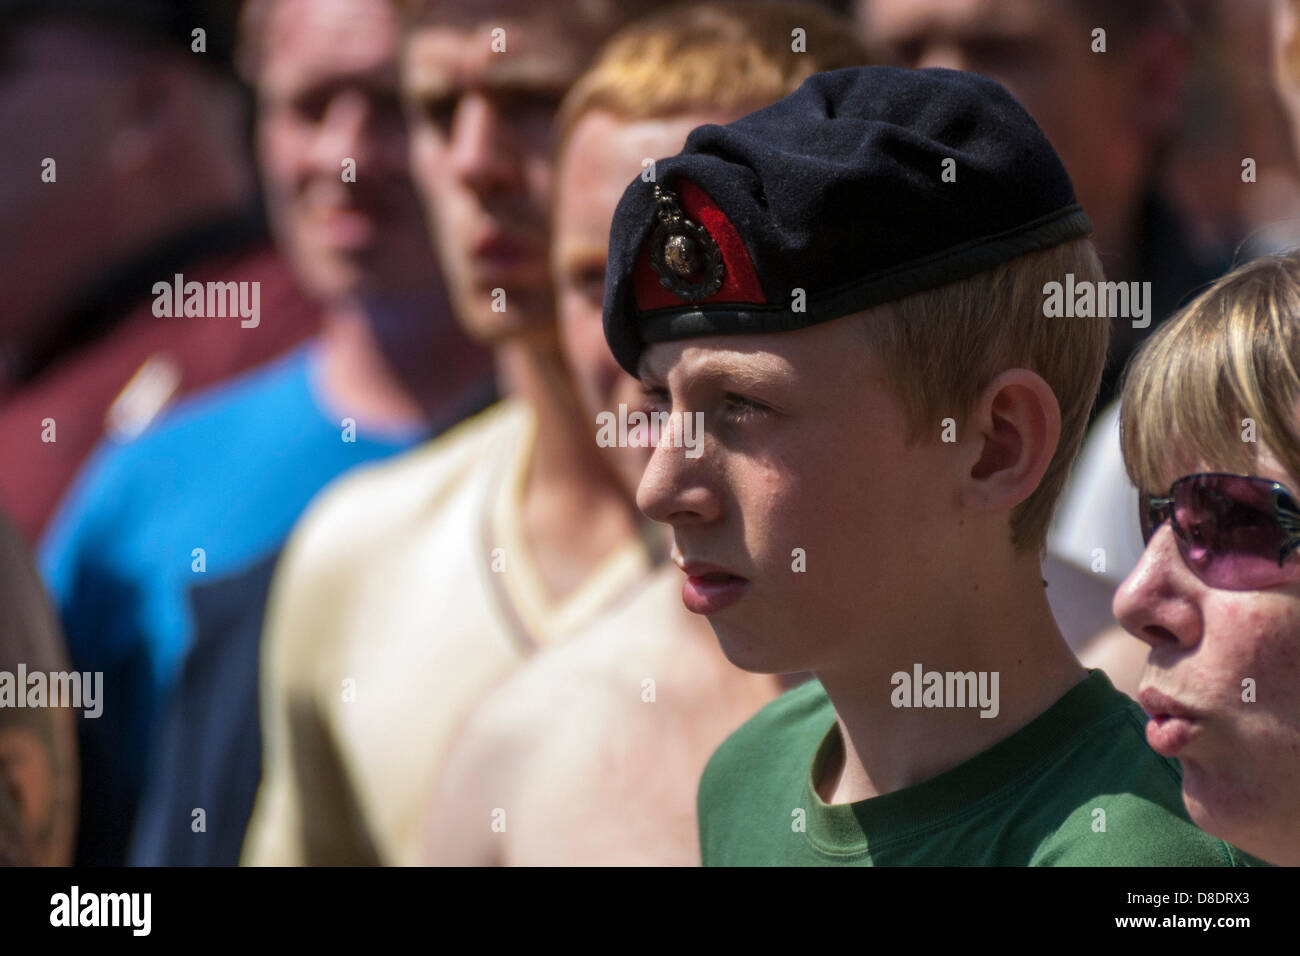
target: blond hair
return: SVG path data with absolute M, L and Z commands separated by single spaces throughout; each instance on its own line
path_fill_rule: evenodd
M 1291 474 L 1300 476 L 1300 434 L 1296 421 L 1297 401 L 1300 397 L 1300 251 L 1251 260 L 1223 276 L 1157 330 L 1135 355 L 1123 379 L 1121 402 L 1121 442 L 1126 468 L 1135 486 L 1148 493 L 1164 493 L 1174 479 L 1195 469 L 1198 462 L 1208 463 L 1210 468 L 1248 474 L 1254 469 L 1261 443 L 1273 451 Z M 1253 422 L 1253 442 L 1246 437 Z
M 909 444 L 939 436 L 939 422 L 951 416 L 960 430 L 982 390 L 998 375 L 1011 368 L 1024 368 L 1039 374 L 1052 389 L 1060 406 L 1061 432 L 1055 452 L 1035 491 L 1010 513 L 1011 542 L 1017 551 L 1044 547 L 1051 516 L 1084 435 L 1100 383 L 1109 337 L 1108 318 L 1049 318 L 1044 315 L 1045 285 L 1072 273 L 1077 281 L 1102 282 L 1105 276 L 1092 241 L 1079 239 L 1016 257 L 972 277 L 911 295 L 868 311 L 858 317 L 890 387 L 906 411 Z
M 590 69 L 574 84 L 562 104 L 557 121 L 560 142 L 565 141 L 579 117 L 597 109 L 629 122 L 703 111 L 742 112 L 763 107 L 791 93 L 812 73 L 868 64 L 871 60 L 864 46 L 855 38 L 853 24 L 840 16 L 804 3 L 751 1 L 672 6 L 628 25 L 605 44 Z M 795 52 L 796 30 L 802 30 L 804 52 Z

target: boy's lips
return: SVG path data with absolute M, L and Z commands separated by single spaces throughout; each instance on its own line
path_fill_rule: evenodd
M 721 566 L 705 562 L 678 558 L 675 563 L 687 576 L 682 589 L 683 604 L 694 613 L 705 615 L 717 613 L 732 605 L 742 597 L 750 582 L 745 578 L 734 574 Z
M 1139 703 L 1150 718 L 1146 726 L 1146 738 L 1153 750 L 1165 757 L 1172 758 L 1185 749 L 1201 725 L 1201 717 L 1193 710 L 1154 688 L 1147 687 L 1140 690 L 1138 697 Z

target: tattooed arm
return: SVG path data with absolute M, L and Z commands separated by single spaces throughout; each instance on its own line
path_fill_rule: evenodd
M 71 861 L 76 825 L 77 793 L 74 711 L 54 708 L 17 708 L 0 703 L 0 865 L 65 865 Z M 0 516 L 0 671 L 15 675 L 20 663 L 30 672 L 62 671 L 67 667 L 61 632 L 26 546 L 7 520 Z

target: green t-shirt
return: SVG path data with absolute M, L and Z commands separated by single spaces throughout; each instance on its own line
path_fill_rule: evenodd
M 920 784 L 852 804 L 826 805 L 813 786 L 839 735 L 832 704 L 818 680 L 809 681 L 774 700 L 728 738 L 712 756 L 701 779 L 698 802 L 701 847 L 704 865 L 1119 865 L 1218 866 L 1251 865 L 1253 860 L 1190 823 L 1181 798 L 1181 768 L 1150 749 L 1144 737 L 1145 714 L 1097 669 L 1032 722 L 980 754 Z

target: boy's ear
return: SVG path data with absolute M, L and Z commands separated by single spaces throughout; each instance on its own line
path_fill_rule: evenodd
M 1059 403 L 1051 387 L 1036 372 L 1017 368 L 1002 372 L 983 390 L 973 406 L 965 431 L 969 452 L 961 492 L 962 506 L 985 511 L 1011 511 L 1034 492 L 1053 458 L 1060 438 L 1061 423 Z

